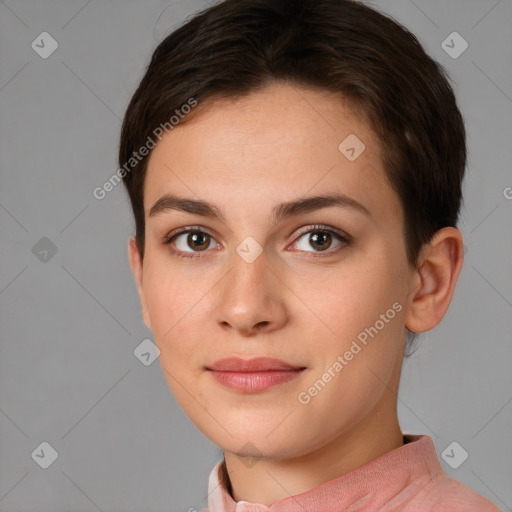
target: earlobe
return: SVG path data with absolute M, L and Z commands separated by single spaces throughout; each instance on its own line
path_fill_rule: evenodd
M 416 272 L 415 279 L 416 284 L 410 302 L 405 324 L 408 329 L 413 332 L 425 332 L 437 326 L 441 321 L 449 307 L 454 293 L 457 280 L 463 264 L 463 248 L 462 235 L 456 228 L 446 227 L 436 233 L 429 244 L 424 247 L 419 258 L 420 263 Z
M 134 277 L 141 305 L 143 319 L 148 329 L 151 330 L 151 324 L 148 309 L 147 307 L 143 285 L 143 266 L 141 258 L 136 242 L 135 237 L 131 236 L 128 243 L 128 253 L 130 266 Z

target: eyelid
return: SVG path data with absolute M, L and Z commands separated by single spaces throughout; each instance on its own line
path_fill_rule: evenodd
M 166 235 L 165 235 L 163 239 L 163 243 L 166 244 L 170 243 L 173 238 L 179 235 L 191 232 L 203 232 L 214 238 L 214 237 L 208 229 L 198 225 L 186 226 L 172 231 Z
M 299 237 L 310 232 L 319 231 L 332 232 L 336 234 L 344 241 L 348 243 L 352 241 L 352 237 L 349 234 L 342 230 L 326 225 L 318 224 L 306 226 L 298 231 L 295 235 L 294 240 Z

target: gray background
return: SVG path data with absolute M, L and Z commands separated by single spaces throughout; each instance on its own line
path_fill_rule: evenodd
M 158 360 L 146 367 L 134 355 L 134 349 L 151 334 L 143 324 L 135 286 L 127 260 L 127 240 L 134 227 L 127 197 L 121 185 L 99 202 L 91 193 L 115 172 L 121 119 L 152 52 L 162 38 L 206 1 L 52 1 L 6 0 L 0 3 L 0 142 L 1 172 L 0 201 L 0 312 L 1 346 L 0 369 L 0 510 L 5 512 L 80 511 L 185 511 L 192 507 L 201 511 L 206 502 L 208 474 L 221 456 L 220 449 L 204 438 L 179 408 L 168 388 Z M 428 52 L 445 66 L 452 77 L 468 130 L 469 158 L 461 225 L 467 249 L 465 264 L 450 311 L 439 327 L 421 337 L 420 349 L 405 363 L 398 404 L 401 424 L 404 432 L 427 434 L 433 438 L 439 456 L 452 441 L 457 441 L 470 455 L 456 470 L 440 459 L 446 473 L 492 500 L 503 510 L 512 510 L 512 375 L 510 370 L 512 319 L 512 187 L 511 159 L 512 155 L 512 2 L 508 0 L 450 0 L 438 1 L 386 0 L 373 3 L 415 32 Z M 440 44 L 452 31 L 458 31 L 470 46 L 459 58 L 449 57 Z M 43 60 L 30 45 L 44 30 L 50 33 L 60 46 L 51 56 Z M 46 440 L 58 453 L 58 458 L 45 470 L 30 456 Z

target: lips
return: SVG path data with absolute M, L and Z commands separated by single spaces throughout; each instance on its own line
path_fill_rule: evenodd
M 288 383 L 298 378 L 306 367 L 295 366 L 280 360 L 266 357 L 259 357 L 246 360 L 235 357 L 229 357 L 218 361 L 206 368 L 213 379 L 217 382 L 226 387 L 239 393 L 260 393 L 276 386 Z
M 206 369 L 216 371 L 241 372 L 256 372 L 279 371 L 287 371 L 300 370 L 306 367 L 295 366 L 280 360 L 266 357 L 258 357 L 250 359 L 243 359 L 235 357 L 229 357 L 217 361 Z

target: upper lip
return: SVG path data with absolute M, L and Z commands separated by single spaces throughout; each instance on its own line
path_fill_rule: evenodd
M 219 371 L 246 372 L 268 371 L 285 370 L 295 370 L 304 369 L 304 367 L 296 366 L 293 365 L 280 360 L 266 357 L 259 357 L 248 359 L 243 359 L 236 357 L 229 357 L 218 360 L 210 366 L 206 366 L 208 370 Z

